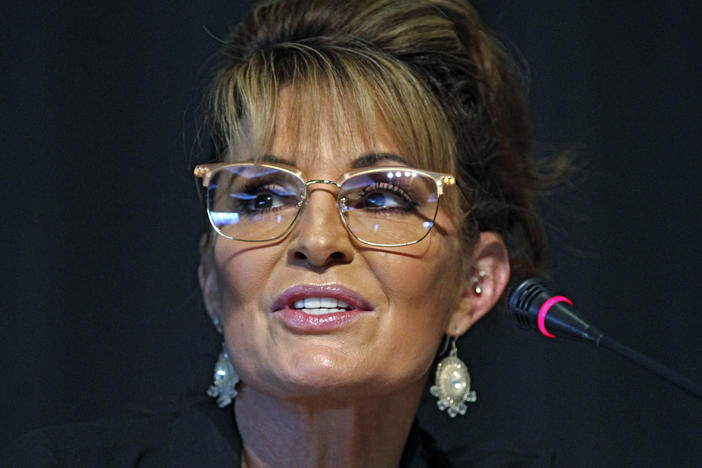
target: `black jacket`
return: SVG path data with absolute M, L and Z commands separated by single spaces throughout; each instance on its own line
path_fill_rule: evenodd
M 231 467 L 241 466 L 242 444 L 231 409 L 220 409 L 210 399 L 172 405 L 161 411 L 142 411 L 136 415 L 93 422 L 50 427 L 31 432 L 17 440 L 5 449 L 0 457 L 0 466 L 9 467 Z M 549 450 L 514 447 L 509 444 L 486 444 L 446 454 L 440 451 L 432 437 L 414 423 L 402 456 L 401 468 L 500 467 L 553 467 L 554 456 Z

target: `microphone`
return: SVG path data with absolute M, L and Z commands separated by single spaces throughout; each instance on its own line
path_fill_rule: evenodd
M 616 353 L 626 358 L 702 400 L 702 386 L 667 367 L 619 343 L 583 320 L 576 312 L 572 301 L 564 296 L 554 294 L 541 278 L 530 278 L 514 284 L 509 288 L 507 296 L 508 309 L 520 327 L 535 330 L 552 339 L 558 337 L 569 338 L 591 343 Z
M 556 338 L 555 333 L 561 336 L 594 343 L 598 346 L 604 334 L 587 323 L 575 313 L 572 301 L 564 296 L 556 295 L 552 293 L 541 278 L 530 278 L 512 286 L 508 294 L 508 306 L 518 324 L 525 328 L 537 330 L 543 335 L 550 338 Z

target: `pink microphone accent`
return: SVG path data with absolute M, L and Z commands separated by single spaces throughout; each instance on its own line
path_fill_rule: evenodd
M 554 296 L 547 300 L 540 308 L 538 313 L 537 322 L 539 330 L 542 334 L 546 336 L 551 338 L 555 338 L 556 336 L 548 332 L 545 326 L 545 319 L 551 307 L 555 304 L 559 302 L 566 302 L 572 306 L 572 301 L 567 298 L 563 296 Z

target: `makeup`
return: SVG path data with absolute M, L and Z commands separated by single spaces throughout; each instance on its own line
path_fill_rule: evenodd
M 272 313 L 280 319 L 289 328 L 300 333 L 325 333 L 346 326 L 359 318 L 364 314 L 374 310 L 371 304 L 356 292 L 337 284 L 315 285 L 303 284 L 288 288 L 282 293 L 272 306 Z

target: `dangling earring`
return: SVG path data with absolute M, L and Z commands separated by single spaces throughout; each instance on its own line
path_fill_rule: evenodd
M 439 362 L 436 370 L 435 379 L 435 384 L 430 389 L 430 393 L 434 396 L 438 398 L 437 405 L 441 411 L 446 410 L 449 416 L 453 418 L 458 414 L 465 415 L 467 408 L 464 402 L 475 402 L 477 399 L 476 391 L 471 390 L 470 385 L 471 379 L 466 365 L 461 359 L 457 357 L 457 351 L 456 342 L 458 333 L 450 339 L 451 343 L 451 349 L 449 355 Z
M 217 398 L 217 403 L 220 409 L 230 404 L 237 394 L 236 386 L 239 381 L 239 378 L 231 362 L 223 342 L 222 349 L 214 366 L 214 381 L 213 385 L 209 387 L 207 393 L 210 397 Z

